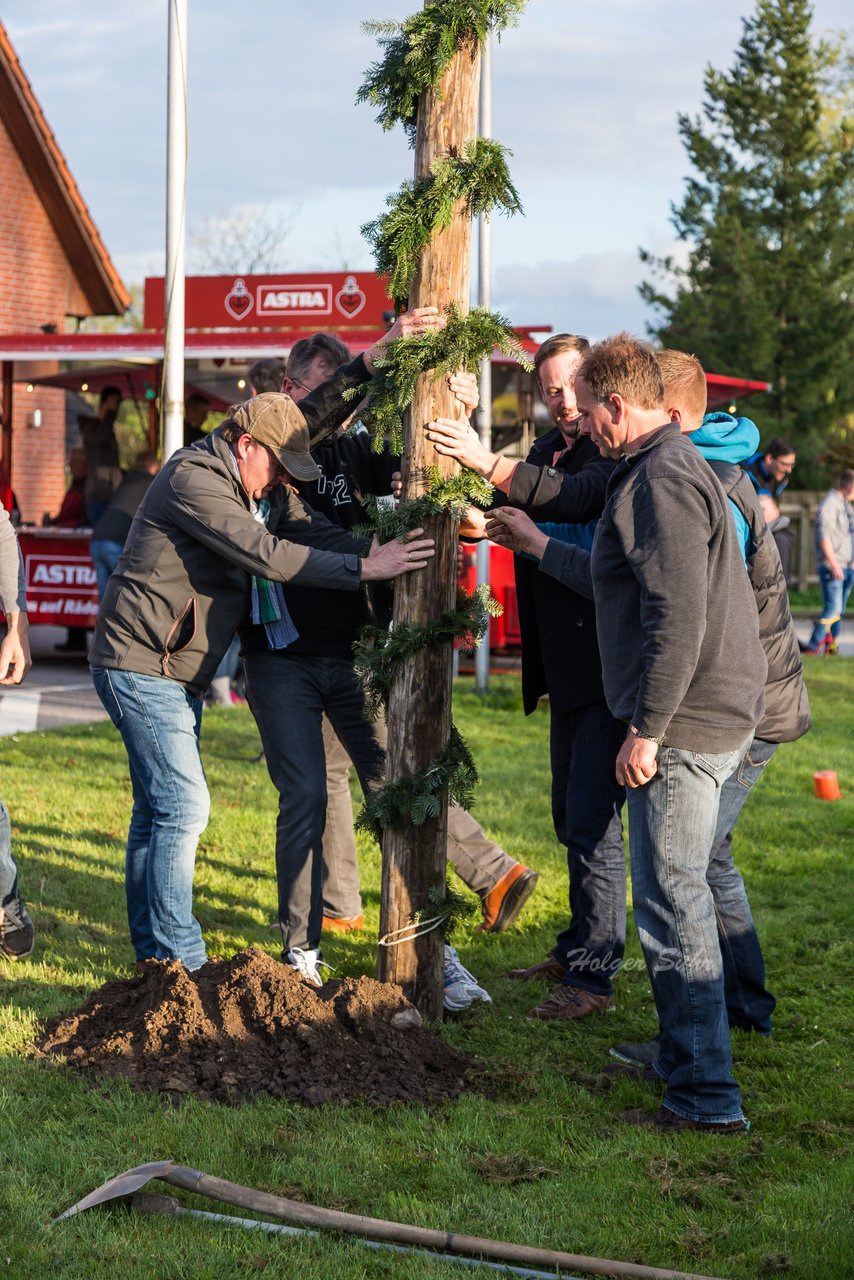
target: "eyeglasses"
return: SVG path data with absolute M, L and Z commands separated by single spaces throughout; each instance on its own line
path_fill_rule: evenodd
M 302 390 L 309 394 L 315 390 L 319 383 L 310 386 L 303 381 L 290 375 L 286 375 L 292 386 Z
M 268 454 L 274 465 L 274 477 L 278 479 L 284 475 L 286 469 L 272 449 L 265 445 L 264 448 Z

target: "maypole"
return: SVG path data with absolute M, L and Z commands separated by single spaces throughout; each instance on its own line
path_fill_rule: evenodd
M 459 517 L 471 500 L 489 501 L 490 487 L 450 459 L 437 456 L 423 428 L 434 418 L 461 416 L 442 376 L 464 368 L 473 372 L 496 345 L 515 353 L 518 344 L 504 321 L 484 310 L 468 311 L 472 221 L 480 212 L 521 208 L 506 167 L 506 150 L 490 140 L 476 137 L 481 46 L 489 33 L 514 22 L 525 0 L 428 0 L 423 11 L 398 24 L 375 24 L 385 56 L 370 69 L 359 96 L 381 106 L 379 121 L 386 129 L 403 122 L 415 147 L 414 179 L 388 200 L 389 211 L 364 229 L 374 248 L 379 271 L 388 274 L 397 307 L 439 306 L 448 318 L 446 329 L 390 345 L 373 384 L 367 420 L 379 440 L 388 433 L 400 440 L 400 416 L 403 412 L 403 501 L 394 513 L 376 513 L 381 538 L 422 524 L 436 541 L 436 556 L 425 570 L 396 584 L 393 628 L 389 637 L 373 632 L 363 644 L 360 662 L 370 695 L 388 702 L 387 786 L 367 802 L 363 822 L 383 837 L 383 872 L 378 977 L 398 983 L 426 1017 L 441 1018 L 447 805 L 449 796 L 469 804 L 476 773 L 469 752 L 450 722 L 453 637 L 482 633 L 488 617 L 485 593 L 468 601 L 456 599 L 456 563 Z

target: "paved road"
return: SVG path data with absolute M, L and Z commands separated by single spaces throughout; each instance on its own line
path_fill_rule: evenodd
M 33 666 L 23 686 L 3 689 L 0 693 L 0 736 L 107 719 L 106 714 L 94 691 L 85 656 L 57 654 L 52 646 L 65 640 L 66 629 L 47 626 L 33 626 L 30 631 Z
M 34 664 L 25 684 L 20 687 L 5 689 L 0 694 L 0 736 L 15 734 L 107 719 L 106 714 L 92 686 L 87 663 L 84 656 L 57 654 L 53 646 L 66 639 L 65 629 L 36 625 L 30 632 Z M 846 621 L 839 652 L 848 656 L 854 655 L 854 621 Z M 810 619 L 796 619 L 796 628 L 800 639 L 806 643 L 813 628 Z M 508 670 L 518 669 L 517 658 L 507 666 Z M 832 659 L 809 659 L 808 661 L 832 661 Z

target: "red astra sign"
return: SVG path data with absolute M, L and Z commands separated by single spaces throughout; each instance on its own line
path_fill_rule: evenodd
M 354 326 L 361 328 L 386 328 L 393 305 L 386 293 L 386 279 L 370 272 L 285 275 L 186 277 L 186 329 L 250 328 L 316 329 Z M 144 297 L 144 327 L 161 328 L 164 321 L 165 294 L 163 278 L 146 278 Z
M 53 531 L 49 534 L 35 531 L 20 530 L 19 538 L 24 564 L 28 616 L 31 623 L 46 623 L 74 627 L 90 627 L 94 625 L 99 605 L 95 570 L 89 555 L 89 536 L 66 531 Z

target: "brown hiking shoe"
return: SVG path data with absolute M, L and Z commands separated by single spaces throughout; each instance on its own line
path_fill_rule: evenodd
M 598 995 L 581 988 L 561 984 L 555 988 L 549 998 L 530 1012 L 528 1016 L 538 1020 L 574 1020 L 596 1013 L 611 1012 L 616 1007 L 612 996 Z
M 544 960 L 526 968 L 518 968 L 510 970 L 505 976 L 511 980 L 524 981 L 540 978 L 552 982 L 561 981 L 566 973 L 565 967 L 552 951 Z
M 537 872 L 517 862 L 510 869 L 482 899 L 483 919 L 477 930 L 498 933 L 505 931 L 514 923 L 534 889 L 539 877 Z
M 729 1122 L 700 1122 L 683 1117 L 663 1106 L 656 1113 L 636 1111 L 624 1111 L 621 1116 L 626 1123 L 654 1128 L 664 1133 L 674 1133 L 686 1130 L 701 1131 L 723 1135 L 729 1135 L 749 1132 L 751 1126 L 748 1120 L 737 1120 Z

